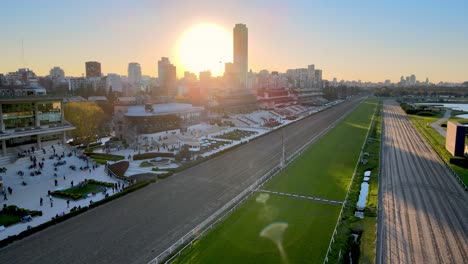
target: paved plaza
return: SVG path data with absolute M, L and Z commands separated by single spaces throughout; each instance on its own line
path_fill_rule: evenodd
M 53 197 L 52 203 L 53 207 L 51 207 L 50 199 L 48 195 L 48 191 L 60 190 L 70 188 L 72 180 L 75 185 L 87 179 L 94 179 L 100 181 L 112 183 L 117 183 L 118 181 L 108 176 L 104 171 L 104 166 L 92 168 L 92 162 L 86 161 L 81 159 L 67 146 L 56 144 L 44 147 L 45 155 L 42 150 L 35 151 L 35 155 L 28 155 L 18 159 L 15 163 L 3 166 L 8 170 L 2 176 L 5 188 L 9 187 L 13 190 L 11 195 L 7 194 L 7 201 L 4 197 L 0 197 L 2 207 L 5 205 L 13 205 L 30 210 L 37 210 L 42 211 L 43 215 L 35 217 L 31 222 L 23 223 L 19 223 L 8 227 L 0 232 L 0 240 L 12 235 L 17 234 L 27 229 L 28 226 L 34 227 L 50 220 L 54 217 L 58 215 L 69 213 L 71 208 L 81 206 L 86 206 L 90 204 L 90 201 L 97 201 L 103 199 L 105 195 L 102 193 L 97 193 L 87 198 L 75 201 L 71 200 L 69 206 L 67 206 L 67 200 Z M 29 168 L 32 164 L 29 156 L 35 156 L 38 162 L 45 162 L 40 175 L 30 176 L 30 172 L 39 171 L 39 168 Z M 57 158 L 49 159 L 50 156 L 54 154 L 52 147 L 53 145 L 58 155 L 66 154 L 60 159 L 67 162 L 65 165 L 55 167 L 53 164 L 57 162 Z M 91 170 L 80 170 L 80 167 L 85 167 L 90 166 Z M 76 165 L 76 170 L 69 169 L 71 165 Z M 112 196 L 112 188 L 106 192 Z M 43 205 L 40 207 L 40 198 L 43 198 Z M 19 170 L 23 172 L 23 176 L 18 175 Z M 68 157 L 69 152 L 73 155 Z M 54 185 L 57 180 L 57 186 Z M 57 171 L 53 170 L 57 167 Z

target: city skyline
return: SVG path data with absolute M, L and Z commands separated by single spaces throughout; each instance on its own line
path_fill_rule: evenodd
M 46 10 L 44 3 L 24 1 L 20 3 L 3 3 L 12 11 L 0 18 L 1 23 L 7 26 L 6 33 L 9 37 L 0 43 L 0 47 L 5 54 L 0 65 L 0 72 L 5 73 L 24 67 L 31 68 L 39 75 L 47 75 L 54 66 L 61 66 L 67 76 L 80 76 L 85 73 L 84 62 L 97 61 L 102 64 L 102 72 L 126 75 L 129 62 L 140 62 L 143 75 L 157 76 L 157 61 L 162 57 L 169 57 L 177 68 L 177 76 L 181 77 L 187 69 L 177 61 L 177 41 L 188 28 L 199 23 L 213 23 L 231 33 L 233 24 L 244 23 L 249 29 L 249 68 L 258 73 L 262 69 L 282 71 L 312 62 L 323 67 L 324 79 L 375 81 L 391 80 L 397 82 L 402 74 L 413 74 L 434 81 L 464 82 L 468 63 L 468 36 L 466 26 L 468 19 L 463 15 L 468 9 L 468 4 L 455 1 L 440 3 L 435 1 L 406 4 L 402 1 L 383 4 L 377 4 L 365 1 L 353 4 L 321 1 L 311 4 L 301 1 L 286 5 L 275 1 L 219 3 L 209 1 L 166 3 L 154 3 L 143 1 L 137 3 L 119 2 L 111 6 L 99 2 L 94 9 L 88 8 L 91 2 L 69 3 L 57 2 Z M 268 13 L 261 8 L 269 3 Z M 230 10 L 228 15 L 215 10 Z M 65 10 L 75 10 L 71 15 Z M 341 21 L 331 21 L 338 17 Z M 101 12 L 104 7 L 109 11 Z

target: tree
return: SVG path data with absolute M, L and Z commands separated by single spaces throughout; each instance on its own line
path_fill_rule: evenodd
M 105 115 L 102 109 L 94 102 L 70 102 L 65 105 L 65 118 L 77 128 L 69 133 L 74 139 L 75 142 L 79 142 L 84 144 L 88 144 L 96 140 L 100 127 L 104 120 Z

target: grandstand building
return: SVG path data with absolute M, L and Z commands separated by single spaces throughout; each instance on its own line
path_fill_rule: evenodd
M 189 126 L 200 122 L 204 115 L 204 108 L 200 107 L 195 107 L 190 104 L 175 103 L 161 104 L 143 104 L 135 102 L 136 103 L 131 104 L 127 102 L 123 104 L 115 103 L 114 106 L 114 123 L 116 136 L 123 140 L 124 139 L 128 142 L 135 142 L 140 134 L 151 134 L 169 130 L 180 129 L 184 130 Z
M 1 151 L 2 157 L 14 156 L 23 151 L 26 145 L 31 146 L 31 144 L 37 148 L 41 148 L 43 144 L 48 141 L 55 141 L 59 140 L 65 143 L 65 132 L 75 128 L 64 119 L 63 103 L 63 99 L 58 97 L 40 96 L 26 96 L 24 97 L 0 98 L 0 131 Z
M 257 100 L 261 108 L 271 109 L 293 105 L 297 104 L 297 96 L 294 91 L 288 89 L 282 88 L 284 89 L 259 89 L 257 92 Z

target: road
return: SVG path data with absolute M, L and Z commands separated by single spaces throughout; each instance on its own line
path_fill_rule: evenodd
M 279 163 L 281 150 L 281 131 L 276 131 L 217 157 L 144 188 L 96 208 L 0 249 L 0 263 L 146 263 L 159 254 L 221 207 L 264 174 Z M 286 153 L 291 154 L 330 125 L 334 121 L 346 114 L 363 100 L 353 99 L 301 120 L 286 127 Z
M 446 137 L 446 130 L 441 127 L 440 124 L 448 120 L 451 116 L 451 109 L 448 109 L 448 107 L 445 111 L 444 116 L 440 119 L 435 122 L 432 123 L 431 126 L 432 127 L 438 132 L 441 136 Z
M 385 101 L 383 114 L 384 128 L 382 151 L 382 163 L 380 183 L 380 196 L 379 235 L 377 247 L 377 263 L 465 263 L 468 258 L 468 208 L 466 203 L 468 196 L 432 149 L 420 136 L 406 115 L 394 101 Z

